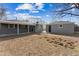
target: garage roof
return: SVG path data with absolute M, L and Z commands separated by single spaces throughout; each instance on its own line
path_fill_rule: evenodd
M 50 25 L 55 24 L 75 24 L 73 22 L 65 21 L 56 21 L 49 24 L 52 24 Z

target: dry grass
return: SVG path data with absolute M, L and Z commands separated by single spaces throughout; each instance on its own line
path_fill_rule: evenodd
M 25 56 L 23 55 L 32 56 L 32 55 L 35 56 L 47 56 L 45 55 L 50 56 L 54 55 L 57 56 L 64 55 L 62 56 L 66 55 L 64 56 L 71 55 L 79 55 L 79 40 L 78 42 L 79 37 L 73 37 L 60 35 L 48 34 L 39 34 L 41 35 L 33 34 L 35 35 L 31 35 L 27 36 L 28 35 L 21 37 L 11 38 L 7 37 L 9 38 L 0 38 L 1 42 L 0 40 L 0 55 L 19 55 L 23 56 L 21 55 Z

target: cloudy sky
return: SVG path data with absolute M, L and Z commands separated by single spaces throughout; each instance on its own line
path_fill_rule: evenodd
M 67 20 L 78 23 L 79 25 L 79 19 L 78 21 L 79 17 L 76 17 L 66 16 L 62 18 L 57 17 L 57 15 L 55 15 L 52 11 L 58 10 L 62 8 L 63 6 L 63 4 L 62 3 L 58 4 L 54 3 L 2 3 L 4 4 L 0 4 L 2 6 L 6 7 L 7 11 L 6 10 L 7 18 L 11 20 L 16 19 L 16 17 L 20 20 L 25 20 L 31 18 L 29 17 L 34 18 L 39 18 L 47 22 L 49 22 L 59 20 Z M 76 11 L 74 9 L 71 11 Z

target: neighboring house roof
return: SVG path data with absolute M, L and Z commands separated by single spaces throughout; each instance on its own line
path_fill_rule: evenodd
M 56 21 L 51 23 L 50 24 L 50 25 L 55 24 L 74 24 L 74 23 L 67 21 Z
M 27 25 L 34 25 L 36 24 L 25 21 L 13 20 L 0 20 L 0 23 L 11 24 L 16 24 Z

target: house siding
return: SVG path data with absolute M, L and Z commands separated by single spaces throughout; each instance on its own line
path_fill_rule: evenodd
M 6 35 L 11 34 L 16 34 L 17 32 L 16 28 L 8 28 L 8 24 L 0 24 L 0 35 L 8 34 Z
M 16 34 L 17 33 L 16 29 L 0 29 L 0 35 L 1 35 L 8 34 L 6 35 L 11 34 Z
M 13 35 L 15 34 L 16 36 L 17 32 L 17 25 L 16 23 L 15 26 L 15 28 L 12 28 L 8 27 L 9 24 L 0 24 L 1 28 L 0 26 L 0 36 L 2 36 L 7 35 L 5 36 L 10 35 L 14 34 Z M 27 33 L 28 31 L 28 25 L 19 25 L 19 34 L 23 33 Z M 35 32 L 34 29 L 35 31 L 35 26 L 31 25 L 29 25 L 29 32 Z M 12 25 L 14 25 L 14 24 L 11 24 Z M 25 26 L 25 27 L 24 28 L 24 26 Z M 33 28 L 33 29 L 32 30 L 32 28 Z
M 28 27 L 25 25 L 19 25 L 19 33 L 24 33 L 28 32 Z

